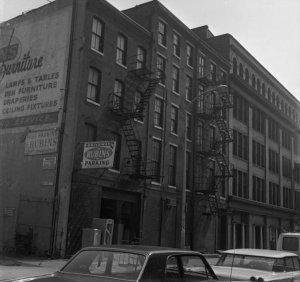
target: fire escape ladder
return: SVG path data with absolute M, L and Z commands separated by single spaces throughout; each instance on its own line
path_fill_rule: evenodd
M 135 112 L 138 115 L 142 115 L 149 101 L 149 100 L 154 92 L 154 91 L 160 80 L 160 78 L 156 78 L 148 81 L 148 84 L 138 104 L 136 105 Z

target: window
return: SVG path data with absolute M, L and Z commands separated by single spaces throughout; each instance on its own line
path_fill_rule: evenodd
M 127 39 L 124 35 L 119 33 L 117 39 L 117 47 L 116 62 L 124 66 L 126 66 L 127 48 Z
M 292 137 L 290 132 L 284 128 L 282 128 L 282 146 L 289 150 L 291 150 Z
M 245 73 L 245 80 L 248 84 L 250 81 L 249 82 L 250 79 L 249 72 L 248 68 L 246 68 Z
M 242 63 L 240 63 L 239 66 L 239 75 L 242 79 L 244 76 L 244 69 Z
M 155 99 L 155 106 L 154 119 L 154 123 L 156 126 L 163 127 L 163 100 L 161 98 L 157 97 Z
M 233 155 L 237 157 L 241 158 L 245 160 L 248 160 L 248 137 L 245 135 L 235 130 L 233 130 Z
M 265 185 L 265 180 L 255 176 L 252 177 L 253 181 L 252 198 L 255 201 L 261 202 L 265 202 L 265 190 L 266 192 Z
M 187 114 L 186 117 L 186 130 L 187 136 L 185 137 L 189 140 L 193 139 L 192 138 L 192 116 L 189 114 Z
M 298 163 L 294 163 L 294 180 L 299 183 L 300 183 L 300 164 Z
M 103 22 L 95 18 L 93 20 L 92 32 L 91 47 L 91 48 L 102 53 L 103 53 L 104 43 L 104 30 L 105 26 Z
M 171 108 L 171 132 L 177 134 L 178 134 L 178 107 L 176 107 L 172 105 Z
M 259 77 L 257 80 L 257 90 L 260 94 L 261 90 L 261 85 Z
M 201 78 L 205 77 L 205 61 L 204 57 L 200 56 L 199 57 L 198 62 L 199 60 L 198 70 L 199 78 Z
M 254 225 L 253 228 L 253 247 L 257 249 L 263 249 L 264 238 L 263 227 L 263 226 Z
M 137 69 L 144 69 L 146 64 L 146 50 L 143 48 L 139 46 L 137 50 Z
M 288 187 L 283 187 L 283 207 L 286 208 L 292 208 L 292 189 Z
M 260 143 L 253 140 L 252 143 L 252 162 L 257 165 L 263 167 L 265 167 L 265 146 L 261 144 Z
M 180 57 L 180 36 L 176 33 L 174 33 L 173 38 L 173 54 L 177 56 L 178 57 Z
M 89 72 L 88 80 L 87 99 L 95 102 L 99 103 L 100 98 L 100 94 L 101 76 L 101 72 L 94 68 L 90 67 Z
M 254 74 L 252 74 L 252 86 L 255 90 L 256 88 L 256 79 Z
M 244 198 L 248 198 L 248 174 L 244 172 L 234 169 L 233 170 L 233 180 L 232 193 L 235 197 L 236 196 Z
M 176 165 L 177 151 L 177 147 L 170 145 L 169 165 L 168 176 L 168 184 L 172 186 L 176 186 Z
M 87 142 L 96 141 L 97 139 L 97 127 L 89 123 L 85 123 L 84 130 L 84 141 Z
M 291 160 L 287 158 L 284 156 L 282 156 L 282 168 L 283 176 L 289 179 L 293 178 L 292 177 L 292 164 Z
M 178 93 L 179 93 L 179 68 L 175 66 L 173 66 L 172 81 L 172 91 Z
M 210 69 L 211 79 L 212 81 L 216 82 L 217 78 L 216 67 L 217 66 L 213 63 L 210 64 Z
M 191 190 L 191 153 L 187 151 L 186 154 L 186 185 L 185 189 L 190 190 Z
M 226 85 L 227 83 L 227 76 L 226 72 L 221 70 L 221 74 L 220 72 L 221 76 L 221 83 Z
M 280 192 L 279 185 L 275 183 L 271 182 L 269 182 L 269 204 L 273 205 L 280 206 Z
M 116 145 L 114 159 L 113 169 L 118 170 L 120 170 L 120 166 L 121 152 L 121 135 L 117 133 L 112 133 L 113 135 L 113 140 L 116 141 Z
M 153 155 L 152 160 L 154 164 L 154 168 L 153 166 L 154 171 L 155 181 L 159 183 L 160 183 L 160 178 L 161 160 L 161 149 L 162 143 L 161 141 L 157 139 L 153 139 Z
M 199 120 L 197 122 L 196 140 L 197 151 L 200 152 L 204 151 L 203 150 L 202 146 L 203 142 L 203 122 Z
M 263 112 L 254 106 L 253 105 L 252 123 L 252 127 L 258 131 L 264 134 L 265 132 L 265 116 Z
M 166 62 L 165 58 L 162 57 L 158 55 L 157 58 L 157 77 L 160 77 L 161 78 L 160 83 L 164 85 L 165 83 L 165 74 L 164 76 L 165 71 L 165 67 L 166 63 L 164 62 Z
M 265 98 L 266 95 L 266 92 L 265 85 L 263 82 L 262 87 L 262 94 Z
M 238 67 L 236 58 L 234 58 L 233 61 L 233 74 L 238 74 Z
M 269 149 L 269 170 L 275 173 L 279 174 L 279 165 L 280 167 L 279 158 L 279 153 L 278 153 L 271 149 Z
M 120 80 L 115 80 L 114 89 L 113 105 L 113 109 L 121 109 L 123 105 L 123 100 L 124 86 L 123 82 L 119 81 Z
M 188 44 L 187 45 L 187 65 L 193 67 L 193 62 L 194 50 L 192 46 Z
M 158 27 L 158 43 L 164 46 L 166 46 L 167 30 L 167 29 L 166 25 L 162 22 L 160 20 Z
M 233 99 L 233 116 L 241 121 L 246 123 L 247 125 L 248 123 L 248 102 L 244 98 L 237 94 L 234 94 Z
M 134 101 L 133 110 L 138 114 L 137 119 L 141 121 L 143 121 L 143 117 L 142 114 L 144 114 L 140 111 L 142 111 L 142 108 L 140 104 L 141 99 L 142 95 L 142 92 L 138 90 L 136 90 L 135 93 L 134 97 Z
M 279 124 L 271 118 L 269 116 L 269 138 L 276 142 L 279 142 Z
M 186 99 L 189 101 L 193 100 L 192 99 L 192 78 L 190 76 L 186 76 Z

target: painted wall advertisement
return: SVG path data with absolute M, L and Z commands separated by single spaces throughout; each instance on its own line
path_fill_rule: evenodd
M 68 46 L 66 42 L 69 37 L 70 17 L 64 16 L 58 14 L 48 18 L 41 18 L 36 22 L 29 22 L 25 20 L 17 24 L 7 25 L 1 29 L 0 38 L 0 130 L 5 133 L 9 130 L 24 127 L 33 126 L 54 125 L 59 123 L 60 113 L 62 106 L 65 83 L 65 75 L 67 62 Z
M 109 168 L 113 167 L 113 163 L 114 159 L 116 143 L 115 141 L 99 141 L 97 142 L 85 142 L 84 144 L 84 148 L 82 166 L 83 169 L 100 168 Z

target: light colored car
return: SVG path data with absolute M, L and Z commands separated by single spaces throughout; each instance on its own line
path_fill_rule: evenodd
M 90 247 L 84 248 L 74 255 L 61 270 L 52 274 L 30 278 L 10 280 L 10 281 L 29 282 L 79 282 L 83 281 L 88 282 L 102 282 L 135 281 L 146 282 L 155 281 L 159 282 L 208 281 L 216 281 L 218 280 L 212 269 L 201 253 L 193 251 L 152 246 L 143 246 L 135 245 L 131 246 L 119 245 L 106 245 L 104 246 Z
M 219 280 L 236 281 L 240 280 L 249 281 L 256 281 L 260 282 L 267 281 L 300 281 L 300 261 L 298 256 L 294 253 L 281 251 L 261 249 L 233 249 L 222 252 L 222 254 L 216 265 L 212 267 Z

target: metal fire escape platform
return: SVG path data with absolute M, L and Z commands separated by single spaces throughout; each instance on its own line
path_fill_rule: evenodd
M 142 158 L 142 146 L 136 126 L 138 120 L 144 118 L 144 112 L 155 89 L 164 74 L 160 72 L 156 72 L 156 66 L 147 68 L 148 67 L 135 67 L 138 66 L 136 61 L 131 64 L 124 80 L 125 90 L 121 93 L 109 93 L 109 106 L 108 111 L 114 114 L 119 119 L 129 152 L 131 158 L 124 160 L 123 170 L 121 180 L 128 179 L 128 178 L 137 180 L 150 179 L 155 179 L 155 174 L 152 168 L 154 165 L 149 161 L 145 163 Z M 138 98 L 136 97 L 137 91 L 140 95 Z
M 203 130 L 202 139 L 197 142 L 198 145 L 196 149 L 197 155 L 203 159 L 202 166 L 202 172 L 196 180 L 198 187 L 196 190 L 197 195 L 200 195 L 200 200 L 205 202 L 205 208 L 204 215 L 210 215 L 214 216 L 223 213 L 226 209 L 226 199 L 220 197 L 220 189 L 233 174 L 233 165 L 229 164 L 226 155 L 228 144 L 233 141 L 233 132 L 229 128 L 227 120 L 227 113 L 229 109 L 233 107 L 233 101 L 232 96 L 227 90 L 212 90 L 217 86 L 224 83 L 224 79 L 217 74 L 207 71 L 198 79 L 200 84 L 213 89 L 202 98 L 197 108 L 197 114 L 198 118 L 204 121 L 206 125 Z M 213 128 L 217 129 L 213 134 L 209 131 Z M 208 175 L 210 171 L 212 175 Z

